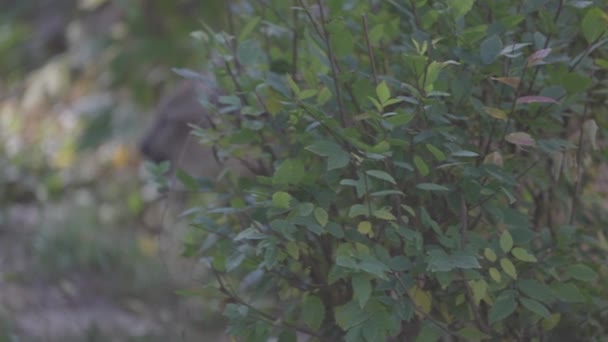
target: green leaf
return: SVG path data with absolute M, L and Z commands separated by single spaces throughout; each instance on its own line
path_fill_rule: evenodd
M 376 277 L 383 279 L 387 278 L 385 273 L 390 271 L 389 267 L 374 257 L 370 256 L 366 256 L 359 264 L 360 269 Z
M 608 29 L 608 17 L 604 11 L 597 7 L 593 7 L 589 10 L 588 10 L 581 22 L 583 34 L 588 43 L 591 44 L 595 43 Z
M 546 319 L 550 319 L 551 315 L 547 308 L 544 305 L 537 301 L 530 299 L 524 298 L 520 298 L 520 301 L 523 306 L 532 312 Z
M 399 114 L 392 116 L 386 118 L 385 120 L 392 125 L 396 127 L 402 126 L 407 124 L 408 123 L 414 118 L 414 114 L 408 113 L 402 113 L 404 114 Z
M 386 82 L 382 81 L 376 88 L 376 94 L 381 104 L 384 105 L 390 98 L 391 97 L 390 90 Z
M 475 327 L 470 326 L 472 327 L 467 327 L 460 329 L 457 333 L 459 336 L 467 341 L 477 341 L 491 338 L 492 337 L 482 332 L 478 329 Z
M 272 183 L 276 185 L 299 184 L 305 176 L 305 169 L 304 165 L 302 161 L 298 159 L 286 159 L 277 167 L 273 176 Z
M 429 92 L 433 90 L 433 86 L 437 79 L 441 70 L 445 67 L 444 63 L 433 61 L 428 66 L 426 70 L 426 74 L 422 76 L 421 82 L 424 81 L 423 87 L 426 92 Z
M 189 174 L 182 170 L 183 169 L 178 169 L 176 172 L 176 176 L 179 181 L 188 189 L 190 190 L 197 191 L 199 190 L 199 184 L 197 180 Z
M 423 159 L 419 156 L 414 156 L 413 160 L 416 167 L 422 176 L 426 176 L 430 173 L 429 168 Z
M 549 303 L 554 302 L 555 298 L 552 293 L 550 287 L 537 281 L 533 279 L 523 279 L 517 282 L 517 286 L 521 292 L 530 297 L 534 299 L 538 300 L 542 302 Z
M 489 323 L 492 324 L 503 320 L 512 314 L 516 310 L 517 306 L 517 302 L 512 294 L 504 294 L 499 296 L 496 300 L 489 313 Z
M 369 319 L 369 315 L 362 309 L 356 301 L 351 301 L 343 305 L 336 307 L 335 310 L 336 323 L 338 323 L 338 326 L 346 331 L 364 322 Z
M 493 63 L 500 54 L 503 47 L 502 41 L 500 39 L 497 35 L 492 35 L 484 40 L 481 45 L 480 57 L 483 63 L 487 65 Z
M 389 174 L 383 171 L 379 170 L 369 170 L 364 172 L 366 173 L 366 174 L 372 177 L 383 180 L 389 182 L 393 184 L 397 184 L 394 178 Z
M 290 202 L 292 198 L 291 194 L 284 192 L 280 191 L 273 194 L 272 199 L 273 206 L 277 208 L 287 209 L 290 208 Z
M 444 186 L 432 183 L 420 183 L 415 186 L 419 189 L 429 191 L 450 191 L 450 189 Z
M 328 214 L 326 210 L 322 208 L 318 207 L 314 209 L 314 216 L 318 223 L 323 227 L 325 227 L 327 225 L 328 221 Z
M 314 295 L 307 295 L 304 299 L 302 303 L 302 316 L 304 323 L 314 330 L 316 330 L 320 328 L 325 316 L 325 309 L 323 304 L 320 298 Z
M 495 262 L 497 260 L 497 256 L 495 252 L 491 249 L 489 248 L 485 248 L 484 251 L 484 255 L 487 260 L 491 262 Z
M 516 269 L 514 265 L 509 259 L 505 258 L 500 258 L 500 263 L 501 267 L 505 273 L 515 280 L 517 279 L 517 273 Z
M 575 279 L 587 282 L 595 280 L 599 276 L 594 270 L 587 266 L 583 264 L 575 264 L 577 265 L 572 265 L 567 268 L 565 273 L 569 276 Z
M 346 152 L 337 144 L 331 141 L 325 140 L 321 140 L 311 145 L 306 147 L 306 149 L 320 156 L 327 157 L 328 161 L 327 170 L 332 170 L 342 168 L 348 165 L 350 159 L 350 155 Z
M 489 274 L 490 276 L 495 282 L 500 283 L 502 279 L 500 272 L 495 267 L 491 267 L 489 270 Z
M 481 268 L 481 267 L 476 257 L 471 255 L 466 255 L 458 253 L 450 255 L 443 253 L 432 253 L 428 260 L 428 264 L 427 269 L 431 272 L 445 272 L 450 271 L 454 269 L 468 269 Z
M 422 328 L 418 334 L 414 342 L 434 342 L 439 341 L 443 333 L 437 326 L 431 323 L 429 324 L 424 324 Z
M 575 303 L 584 302 L 585 300 L 584 296 L 581 293 L 579 288 L 575 285 L 571 283 L 557 283 L 552 285 L 552 289 L 556 298 L 557 298 L 561 301 L 569 303 Z
M 459 157 L 475 157 L 479 156 L 479 154 L 475 152 L 466 150 L 460 150 L 462 151 L 457 151 L 452 153 L 452 156 Z
M 369 276 L 361 274 L 356 274 L 352 277 L 353 295 L 353 299 L 357 300 L 361 308 L 365 307 L 365 306 L 369 299 L 372 292 L 372 285 L 370 281 Z
M 346 26 L 342 23 L 340 25 L 336 25 L 336 28 L 332 30 L 330 38 L 331 44 L 333 48 L 333 51 L 336 56 L 344 56 L 352 53 L 354 46 L 354 40 L 352 35 L 349 29 L 345 27 Z M 334 20 L 341 22 L 343 20 Z
M 514 244 L 513 239 L 510 233 L 506 228 L 501 235 L 499 242 L 501 249 L 506 253 L 507 253 L 512 249 L 513 245 Z
M 245 26 L 240 32 L 238 37 L 238 41 L 241 42 L 248 38 L 248 37 L 251 33 L 257 26 L 260 22 L 261 21 L 261 17 L 255 16 L 257 17 L 250 18 L 250 19 Z
M 293 259 L 297 260 L 299 259 L 300 251 L 298 246 L 296 242 L 294 241 L 289 241 L 286 245 L 286 250 L 287 254 L 293 258 Z
M 371 214 L 367 205 L 359 204 L 355 204 L 350 207 L 348 216 L 351 218 L 358 216 L 364 216 L 369 217 Z
M 522 248 L 518 247 L 516 247 L 511 250 L 512 255 L 517 259 L 521 261 L 528 262 L 537 262 L 537 260 L 535 256 L 531 254 L 526 250 Z
M 459 0 L 457 1 L 451 2 L 452 12 L 454 19 L 457 19 L 467 14 L 472 8 L 475 2 L 475 0 Z
M 372 213 L 373 216 L 380 219 L 388 221 L 395 221 L 396 219 L 396 217 L 390 212 L 390 208 L 386 209 L 382 209 L 374 210 Z
M 298 204 L 297 208 L 297 212 L 299 216 L 307 216 L 313 213 L 314 208 L 314 204 L 313 204 L 309 202 L 304 202 L 306 203 L 302 203 Z
M 250 67 L 254 67 L 260 63 L 264 58 L 264 53 L 261 47 L 259 42 L 256 40 L 247 40 L 240 43 L 237 48 L 237 55 L 241 64 Z
M 425 144 L 426 147 L 429 152 L 431 152 L 438 161 L 442 161 L 446 159 L 446 157 L 444 153 L 441 150 L 434 146 L 430 144 Z

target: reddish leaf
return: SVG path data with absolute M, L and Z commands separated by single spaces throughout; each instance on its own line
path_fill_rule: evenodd
M 519 104 L 536 103 L 556 103 L 558 102 L 554 99 L 549 97 L 541 96 L 524 96 L 519 98 L 515 101 Z
M 528 58 L 527 63 L 529 66 L 534 65 L 541 61 L 546 57 L 549 55 L 552 50 L 551 48 L 545 48 L 547 49 L 542 49 L 535 52 Z
M 511 143 L 516 145 L 529 146 L 535 146 L 536 144 L 535 140 L 528 134 L 524 132 L 515 132 L 508 134 L 505 138 L 505 140 Z

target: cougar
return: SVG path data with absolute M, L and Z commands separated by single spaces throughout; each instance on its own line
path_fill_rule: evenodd
M 190 134 L 192 129 L 191 125 L 209 128 L 217 122 L 207 108 L 202 105 L 201 99 L 206 99 L 212 103 L 216 102 L 219 92 L 212 80 L 183 80 L 171 92 L 161 98 L 153 113 L 153 122 L 141 140 L 140 145 L 140 151 L 144 158 L 157 163 L 167 161 L 171 162 L 171 172 L 179 168 L 196 177 L 203 177 L 215 179 L 226 167 L 239 174 L 247 171 L 239 160 L 229 159 L 221 161 L 212 147 L 202 145 L 197 138 Z

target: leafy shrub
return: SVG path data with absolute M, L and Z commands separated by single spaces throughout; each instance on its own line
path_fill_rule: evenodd
M 225 122 L 214 129 L 194 129 L 202 143 L 214 145 L 221 155 L 258 160 L 263 167 L 256 177 L 239 179 L 217 197 L 228 198 L 229 207 L 211 208 L 193 219 L 192 225 L 204 238 L 187 242 L 189 256 L 202 255 L 215 277 L 207 284 L 215 296 L 225 297 L 224 315 L 230 320 L 229 333 L 249 341 L 265 341 L 272 335 L 289 342 L 298 331 L 320 340 L 381 341 L 387 339 L 433 341 L 450 334 L 454 340 L 603 340 L 606 335 L 606 291 L 600 280 L 606 276 L 604 227 L 594 220 L 581 194 L 595 168 L 598 124 L 604 113 L 608 16 L 596 1 L 336 1 L 323 2 L 325 7 L 274 0 L 255 2 L 252 14 L 231 17 L 238 32 L 198 32 L 193 35 L 219 53 L 223 64 L 215 69 L 227 95 L 220 98 L 216 113 Z M 182 183 L 195 189 L 197 183 L 182 174 Z M 179 73 L 193 78 L 195 74 L 183 70 Z

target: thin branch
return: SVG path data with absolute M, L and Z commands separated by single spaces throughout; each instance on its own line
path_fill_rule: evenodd
M 370 62 L 372 73 L 374 84 L 377 85 L 378 81 L 374 55 L 369 37 L 369 33 L 367 17 L 366 13 L 362 13 L 362 19 L 364 30 L 365 37 L 367 48 L 368 55 Z

